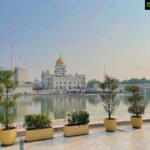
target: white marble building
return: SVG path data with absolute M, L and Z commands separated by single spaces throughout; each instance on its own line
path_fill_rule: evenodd
M 43 71 L 41 75 L 41 82 L 44 88 L 47 89 L 64 90 L 70 91 L 81 90 L 85 88 L 85 84 L 86 80 L 85 75 L 80 75 L 76 73 L 75 75 L 69 74 L 65 74 L 67 73 L 66 66 L 66 65 L 62 57 L 59 57 L 56 62 L 54 73 L 55 74 L 51 74 L 47 69 L 47 71 Z

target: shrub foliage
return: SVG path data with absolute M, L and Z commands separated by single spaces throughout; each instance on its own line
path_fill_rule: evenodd
M 129 105 L 128 110 L 128 112 L 137 116 L 138 117 L 140 115 L 144 114 L 145 109 L 146 105 L 147 104 L 142 103 L 142 101 L 144 98 L 144 96 L 140 94 L 140 87 L 137 85 L 129 85 L 131 86 L 127 86 L 126 89 L 127 91 L 132 93 L 132 95 L 130 96 L 128 96 Z
M 100 95 L 102 99 L 104 104 L 104 108 L 105 110 L 108 114 L 108 118 L 111 119 L 111 116 L 117 107 L 118 105 L 118 100 L 114 97 L 116 97 L 116 93 L 115 90 L 116 90 L 118 86 L 117 87 L 116 79 L 113 78 L 108 76 L 107 74 L 105 77 L 105 78 L 104 82 L 100 84 L 101 91 Z
M 82 125 L 90 123 L 89 122 L 89 113 L 85 111 L 76 111 L 74 112 L 73 112 L 69 114 L 68 115 L 68 124 L 71 125 Z
M 8 71 L 1 71 L 0 74 L 0 106 L 2 110 L 0 113 L 0 121 L 4 127 L 4 128 L 8 130 L 10 127 L 11 129 L 11 124 L 13 123 L 14 119 L 14 115 L 13 111 L 16 103 L 16 101 L 15 101 L 18 96 L 18 95 L 13 94 L 13 92 L 17 86 L 18 83 L 11 80 L 13 73 L 14 72 Z
M 25 121 L 26 127 L 28 130 L 37 129 L 42 129 L 51 127 L 51 120 L 49 116 L 45 114 L 30 114 L 25 116 Z

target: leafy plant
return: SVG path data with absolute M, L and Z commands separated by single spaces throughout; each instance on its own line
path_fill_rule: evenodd
M 36 129 L 40 129 L 49 128 L 51 127 L 51 120 L 49 116 L 45 114 L 28 114 L 30 115 L 26 115 L 25 118 L 25 123 L 28 130 Z
M 146 108 L 146 104 L 142 103 L 142 101 L 144 98 L 144 96 L 140 94 L 140 87 L 137 85 L 130 85 L 132 86 L 127 86 L 126 89 L 127 91 L 132 93 L 132 95 L 130 96 L 128 96 L 129 105 L 128 110 L 128 112 L 137 116 L 138 117 L 140 115 L 144 114 L 145 108 Z
M 83 125 L 89 123 L 89 113 L 85 111 L 76 111 L 74 112 L 70 113 L 72 114 L 68 114 L 68 124 L 71 125 Z
M 12 71 L 6 70 L 0 70 L 0 82 L 1 84 L 4 80 L 8 79 L 7 80 L 11 79 L 9 78 L 12 77 L 13 73 Z
M 0 119 L 1 117 L 0 121 L 4 126 L 7 130 L 11 128 L 11 124 L 13 123 L 14 119 L 13 109 L 16 103 L 16 101 L 15 101 L 17 97 L 17 95 L 14 95 L 13 92 L 17 86 L 18 83 L 11 80 L 11 78 L 13 74 L 14 73 L 7 71 L 5 71 L 0 73 L 2 76 L 0 78 L 0 105 L 3 110 L 0 114 Z
M 118 105 L 118 100 L 114 97 L 116 97 L 116 93 L 115 90 L 116 90 L 118 86 L 117 87 L 116 79 L 113 78 L 106 75 L 105 78 L 104 82 L 100 84 L 100 87 L 102 91 L 101 91 L 100 95 L 102 99 L 104 104 L 104 108 L 105 110 L 108 114 L 108 117 L 110 120 L 113 113 L 116 109 Z
M 87 82 L 87 87 L 90 88 L 94 88 L 95 83 L 96 84 L 99 85 L 100 83 L 101 82 L 95 79 L 93 79 Z

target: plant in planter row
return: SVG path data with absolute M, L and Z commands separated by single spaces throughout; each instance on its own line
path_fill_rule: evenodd
M 2 111 L 0 113 L 0 121 L 4 128 L 0 130 L 0 140 L 2 145 L 6 145 L 6 146 L 14 144 L 16 140 L 16 128 L 12 126 L 12 124 L 14 120 L 14 115 L 13 111 L 15 107 L 16 101 L 15 101 L 18 96 L 19 95 L 13 94 L 13 92 L 17 86 L 18 83 L 11 80 L 13 73 L 9 71 L 0 71 L 0 105 Z
M 51 120 L 48 115 L 44 114 L 30 114 L 25 116 L 25 124 L 27 129 L 25 135 L 25 141 L 29 142 L 30 141 L 35 141 L 40 140 L 49 139 L 53 138 L 53 128 L 51 126 Z
M 147 104 L 143 102 L 144 98 L 144 96 L 140 94 L 140 87 L 137 85 L 129 85 L 131 86 L 127 86 L 126 89 L 129 92 L 133 94 L 130 96 L 128 96 L 129 105 L 128 110 L 129 113 L 133 114 L 133 116 L 131 116 L 131 121 L 133 129 L 134 128 L 141 128 L 142 124 L 142 119 L 141 115 L 144 114 L 145 109 Z
M 64 136 L 72 136 L 81 135 L 88 134 L 89 132 L 89 125 L 88 127 L 89 119 L 89 114 L 85 111 L 76 111 L 68 115 L 68 124 L 64 126 Z
M 111 117 L 114 111 L 115 111 L 118 105 L 118 100 L 114 97 L 116 97 L 116 93 L 115 89 L 116 90 L 118 86 L 117 87 L 116 81 L 115 79 L 106 75 L 105 78 L 104 82 L 100 84 L 101 91 L 100 95 L 102 99 L 104 104 L 104 108 L 105 110 L 108 114 L 108 119 L 107 117 L 104 121 L 104 125 L 106 129 L 106 131 L 111 131 L 111 132 L 116 130 L 116 119 Z

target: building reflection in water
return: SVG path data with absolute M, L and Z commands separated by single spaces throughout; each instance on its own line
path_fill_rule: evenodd
M 97 105 L 102 102 L 102 100 L 100 96 L 98 95 L 90 95 L 86 96 L 86 97 L 89 103 L 93 105 Z
M 54 119 L 62 119 L 66 118 L 67 114 L 72 111 L 77 110 L 85 110 L 89 112 L 91 116 L 97 116 L 101 115 L 102 116 L 106 115 L 106 114 L 103 107 L 103 103 L 100 97 L 100 96 L 91 95 L 93 96 L 78 95 L 76 96 L 62 95 L 34 95 L 32 96 L 22 96 L 17 99 L 17 102 L 15 110 L 13 110 L 16 117 L 15 120 L 17 122 L 23 121 L 24 119 L 24 115 L 32 113 L 37 113 L 35 114 L 44 113 L 48 114 Z M 128 103 L 127 96 L 123 96 L 119 95 L 121 96 L 117 96 L 118 102 L 119 107 L 116 110 L 114 114 L 115 115 L 130 115 L 127 110 L 128 108 Z M 145 98 L 144 103 L 148 103 L 148 105 L 150 101 L 150 97 L 145 96 Z M 150 113 L 150 109 L 146 109 L 146 113 Z
M 17 116 L 16 121 L 23 121 L 24 115 L 31 113 L 44 113 L 48 114 L 53 118 L 55 119 L 66 118 L 66 115 L 70 112 L 76 110 L 86 110 L 86 101 L 85 97 L 81 96 L 73 96 L 55 95 L 33 95 L 35 96 L 20 97 L 17 101 Z
M 16 121 L 22 121 L 24 119 L 24 115 L 28 114 L 29 112 L 28 108 L 30 108 L 28 107 L 32 105 L 32 101 L 31 96 L 22 96 L 18 98 L 17 101 L 16 106 L 16 110 L 17 114 L 15 118 Z

